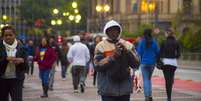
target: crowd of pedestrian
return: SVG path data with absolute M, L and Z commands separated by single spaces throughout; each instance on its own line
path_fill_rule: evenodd
M 80 34 L 73 36 L 73 42 L 71 46 L 67 40 L 63 40 L 61 44 L 58 44 L 55 37 L 50 35 L 45 31 L 37 45 L 36 45 L 34 40 L 28 39 L 26 44 L 17 39 L 15 30 L 10 26 L 5 26 L 2 30 L 0 46 L 0 99 L 3 101 L 9 101 L 9 94 L 11 97 L 12 101 L 22 101 L 23 82 L 25 78 L 25 74 L 30 75 L 34 75 L 34 62 L 38 63 L 39 75 L 39 79 L 40 77 L 43 92 L 40 98 L 47 98 L 49 90 L 54 91 L 54 79 L 56 68 L 61 67 L 61 78 L 63 81 L 67 80 L 67 75 L 69 75 L 67 71 L 69 66 L 72 65 L 70 69 L 72 76 L 73 93 L 84 93 L 86 89 L 86 83 L 87 75 L 92 72 L 93 78 L 93 86 L 97 85 L 98 93 L 101 97 L 101 101 L 130 101 L 130 97 L 133 91 L 144 93 L 145 101 L 153 101 L 152 88 L 152 77 L 155 67 L 163 71 L 165 82 L 167 97 L 167 101 L 172 101 L 171 98 L 172 89 L 174 81 L 174 75 L 177 68 L 177 60 L 180 56 L 180 46 L 177 40 L 173 29 L 169 29 L 165 32 L 164 40 L 160 45 L 158 42 L 153 29 L 145 29 L 142 37 L 135 43 L 131 43 L 121 38 L 122 28 L 120 24 L 117 21 L 111 20 L 106 23 L 103 31 L 106 36 L 105 38 L 98 35 L 92 38 L 90 41 L 86 39 Z

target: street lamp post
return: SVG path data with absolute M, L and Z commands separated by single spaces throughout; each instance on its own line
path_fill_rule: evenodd
M 144 0 L 141 2 L 141 11 L 147 15 L 146 17 L 147 19 L 147 23 L 151 22 L 148 20 L 153 20 L 151 19 L 150 19 L 150 15 L 152 15 L 155 10 L 156 6 L 155 2 L 151 1 L 153 2 L 148 2 Z
M 71 26 L 71 31 L 75 32 L 74 26 L 75 27 L 77 27 L 73 25 L 76 24 L 80 23 L 81 18 L 82 18 L 80 14 L 79 13 L 78 7 L 78 3 L 75 1 L 71 3 L 71 7 L 73 8 L 73 12 L 65 11 L 66 12 L 61 12 L 56 8 L 52 10 L 52 15 L 54 19 L 51 20 L 51 25 L 55 27 L 55 30 L 56 28 L 57 30 L 56 26 L 57 27 L 63 24 L 62 20 L 68 20 L 66 21 L 67 23 L 70 22 Z
M 3 15 L 2 18 L 2 19 L 4 23 L 5 25 L 7 20 L 8 20 L 8 16 L 7 15 Z
M 100 21 L 99 19 L 100 23 L 99 28 L 100 28 L 99 30 L 100 32 L 103 28 L 105 21 L 105 14 L 110 11 L 110 6 L 108 4 L 104 4 L 100 5 L 100 4 L 96 6 L 96 10 L 100 15 Z
M 54 15 L 54 19 L 51 20 L 51 25 L 54 26 L 56 32 L 59 33 L 58 31 L 58 29 L 59 31 L 58 26 L 61 26 L 63 23 L 61 19 L 59 17 L 58 19 L 59 10 L 56 8 L 52 10 L 53 15 L 52 13 L 53 17 Z

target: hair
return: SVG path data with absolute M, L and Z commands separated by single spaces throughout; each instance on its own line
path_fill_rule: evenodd
M 94 41 L 98 38 L 100 38 L 102 41 L 102 36 L 100 35 L 98 35 L 94 37 Z
M 150 48 L 150 47 L 152 43 L 152 29 L 145 29 L 144 32 L 145 46 L 146 48 Z
M 16 33 L 15 29 L 11 26 L 5 26 L 1 29 L 2 35 L 3 37 L 4 35 L 6 30 L 12 30 L 15 35 L 16 35 Z
M 174 29 L 172 28 L 170 28 L 166 31 L 168 32 L 168 36 L 174 36 L 175 34 Z
M 42 39 L 45 38 L 47 42 L 47 45 L 44 47 L 48 47 L 49 45 L 49 39 L 46 37 L 41 37 L 40 42 L 40 43 L 39 47 L 43 47 L 42 44 Z

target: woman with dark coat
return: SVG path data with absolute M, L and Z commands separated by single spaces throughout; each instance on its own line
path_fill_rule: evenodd
M 54 49 L 49 46 L 47 38 L 43 37 L 41 40 L 41 45 L 37 48 L 36 53 L 35 59 L 37 62 L 39 66 L 39 75 L 42 82 L 43 94 L 41 97 L 44 98 L 44 97 L 48 97 L 49 80 L 49 77 L 50 71 L 52 67 L 54 62 L 55 62 L 56 58 L 56 54 L 54 50 Z
M 26 51 L 22 45 L 20 45 L 16 38 L 16 34 L 14 28 L 10 26 L 6 26 L 2 28 L 2 35 L 3 39 L 0 43 L 0 100 L 3 101 L 9 101 L 9 94 L 11 97 L 12 101 L 22 101 L 22 90 L 23 84 L 24 74 L 26 70 L 27 65 L 26 58 L 27 58 Z
M 165 78 L 166 89 L 167 97 L 167 101 L 171 101 L 171 97 L 172 89 L 174 81 L 174 75 L 177 68 L 177 60 L 180 56 L 180 46 L 174 35 L 174 33 L 172 29 L 171 29 L 167 32 L 167 36 L 166 41 L 165 41 L 161 44 L 160 51 L 160 58 L 161 58 L 164 65 L 162 71 L 163 69 L 163 73 Z

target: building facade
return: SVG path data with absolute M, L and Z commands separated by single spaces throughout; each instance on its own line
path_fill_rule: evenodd
M 165 28 L 170 27 L 171 25 L 171 21 L 177 16 L 179 12 L 182 12 L 182 18 L 184 22 L 201 21 L 201 0 L 91 0 L 91 7 L 90 16 L 89 16 L 87 21 L 88 27 L 88 31 L 93 32 L 101 32 L 103 27 L 102 27 L 105 23 L 108 20 L 113 19 L 119 21 L 125 30 L 129 32 L 135 32 L 140 25 L 146 23 L 153 24 L 157 26 L 161 26 Z M 107 4 L 111 7 L 109 12 L 97 12 L 96 8 L 98 4 L 99 5 L 104 5 L 102 4 Z
M 0 22 L 2 28 L 4 24 L 5 25 L 13 25 L 15 27 L 17 31 L 22 31 L 23 27 L 22 29 L 23 25 L 21 21 L 20 14 L 20 13 L 19 9 L 18 9 L 20 5 L 22 0 L 0 0 L 0 19 L 1 17 Z

